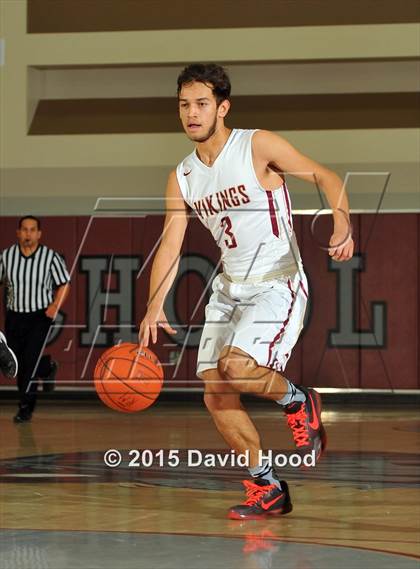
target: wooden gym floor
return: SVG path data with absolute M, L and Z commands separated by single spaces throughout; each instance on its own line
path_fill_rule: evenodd
M 16 408 L 10 403 L 1 406 L 0 418 L 0 567 L 4 569 L 185 568 L 209 569 L 227 567 L 301 569 L 359 568 L 404 569 L 419 568 L 420 542 L 420 419 L 417 408 L 403 406 L 382 408 L 326 406 L 323 415 L 328 434 L 328 451 L 316 469 L 279 469 L 282 476 L 289 481 L 294 509 L 288 516 L 259 521 L 237 522 L 226 519 L 227 508 L 243 500 L 240 482 L 248 473 L 238 467 L 187 466 L 188 449 L 198 449 L 203 453 L 228 452 L 201 403 L 183 405 L 160 403 L 142 413 L 127 415 L 108 410 L 99 403 L 41 402 L 31 424 L 15 425 L 11 420 Z M 291 438 L 278 407 L 265 402 L 249 409 L 263 437 L 265 449 L 293 453 Z M 151 468 L 127 467 L 128 449 L 164 449 L 162 467 L 156 457 Z M 103 457 L 107 449 L 121 450 L 123 461 L 119 467 L 106 467 Z M 168 449 L 179 450 L 180 465 L 176 468 L 167 465 Z

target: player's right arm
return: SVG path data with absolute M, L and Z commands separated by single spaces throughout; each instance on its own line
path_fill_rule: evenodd
M 164 313 L 163 307 L 166 296 L 172 285 L 177 273 L 180 257 L 180 253 L 188 221 L 188 210 L 180 189 L 175 170 L 169 175 L 166 192 L 166 216 L 161 241 L 153 262 L 150 281 L 150 288 L 146 314 L 140 325 L 139 336 L 139 344 L 147 347 L 151 336 L 153 344 L 157 342 L 157 328 L 161 326 L 168 334 L 176 334 L 176 330 L 170 326 Z

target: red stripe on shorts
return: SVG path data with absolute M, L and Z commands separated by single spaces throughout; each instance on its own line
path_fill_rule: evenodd
M 284 358 L 287 359 L 289 355 L 289 353 L 288 351 L 285 355 L 284 353 Z M 283 372 L 284 371 L 284 367 L 283 365 L 280 369 L 280 372 Z
M 285 331 L 290 319 L 290 314 L 291 314 L 296 297 L 296 295 L 291 286 L 290 279 L 288 279 L 288 286 L 291 293 L 292 299 L 290 307 L 288 311 L 287 317 L 285 321 L 283 322 L 283 326 L 270 343 L 268 348 L 269 352 L 268 358 L 266 366 L 269 366 L 272 355 L 272 353 L 275 343 L 278 341 Z

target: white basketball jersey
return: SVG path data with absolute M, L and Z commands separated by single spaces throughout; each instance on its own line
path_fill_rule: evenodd
M 295 274 L 301 259 L 293 229 L 290 197 L 286 184 L 273 191 L 267 191 L 260 185 L 253 166 L 252 149 L 252 137 L 255 130 L 233 129 L 223 148 L 211 167 L 206 166 L 198 157 L 195 151 L 185 158 L 177 167 L 176 173 L 179 185 L 185 201 L 195 212 L 205 227 L 209 229 L 221 250 L 221 257 L 224 273 L 232 280 L 264 280 L 278 276 L 288 276 Z

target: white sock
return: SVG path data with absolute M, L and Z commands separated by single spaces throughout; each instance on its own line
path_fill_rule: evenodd
M 286 406 L 294 402 L 304 402 L 306 399 L 306 394 L 302 391 L 292 383 L 290 381 L 286 380 L 288 387 L 287 391 L 284 397 L 280 400 L 275 401 L 282 406 Z
M 274 484 L 281 489 L 281 484 L 277 477 L 275 472 L 273 468 L 268 461 L 265 464 L 254 467 L 248 469 L 252 477 L 261 479 L 267 482 L 267 484 Z

